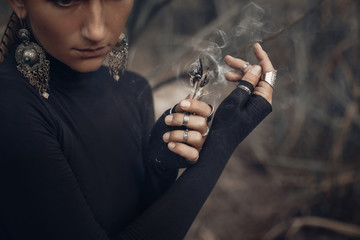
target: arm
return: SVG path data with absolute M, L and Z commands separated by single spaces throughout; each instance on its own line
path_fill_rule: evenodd
M 271 105 L 263 98 L 259 96 L 247 96 L 242 89 L 236 89 L 223 103 L 219 108 L 214 120 L 213 126 L 198 163 L 184 173 L 169 189 L 132 223 L 117 236 L 108 236 L 102 227 L 96 222 L 82 194 L 77 181 L 59 147 L 56 140 L 51 121 L 45 121 L 41 118 L 41 114 L 36 114 L 32 111 L 28 111 L 29 107 L 35 109 L 38 103 L 26 103 L 34 106 L 15 104 L 13 108 L 0 106 L 0 115 L 4 116 L 1 121 L 0 128 L 2 142 L 0 146 L 1 159 L 0 178 L 0 187 L 4 197 L 0 198 L 0 222 L 5 225 L 11 236 L 15 239 L 64 239 L 71 240 L 90 239 L 182 239 L 214 186 L 233 150 L 237 145 L 271 110 Z M 23 117 L 18 115 L 19 107 L 22 112 L 28 113 Z M 231 127 L 230 123 L 235 123 L 236 131 Z
M 133 233 L 140 232 L 144 235 L 133 235 L 139 237 L 139 239 L 182 239 L 186 233 L 216 183 L 228 160 L 236 147 L 272 110 L 271 101 L 273 89 L 266 83 L 262 81 L 258 84 L 260 72 L 256 72 L 253 68 L 249 68 L 246 74 L 235 75 L 231 74 L 227 75 L 227 79 L 236 81 L 242 79 L 247 81 L 255 87 L 254 94 L 249 96 L 247 92 L 239 88 L 235 89 L 222 103 L 219 107 L 216 113 L 210 133 L 201 153 L 198 163 L 192 167 L 187 169 L 183 175 L 150 207 L 140 217 L 136 222 L 129 227 Z M 263 72 L 269 72 L 274 70 L 272 65 L 266 54 L 259 45 L 255 45 L 255 53 L 260 62 Z M 227 58 L 226 60 L 229 65 L 240 70 L 245 61 Z M 149 238 L 141 238 L 141 236 L 146 236 Z

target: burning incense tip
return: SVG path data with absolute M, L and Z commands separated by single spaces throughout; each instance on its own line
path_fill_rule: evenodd
M 194 67 L 189 74 L 190 78 L 190 85 L 194 87 L 193 88 L 192 93 L 190 97 L 192 99 L 199 99 L 203 96 L 205 95 L 205 88 L 206 86 L 209 82 L 208 74 L 210 69 L 208 67 L 204 73 L 203 63 L 201 58 L 199 58 L 198 64 L 195 64 Z

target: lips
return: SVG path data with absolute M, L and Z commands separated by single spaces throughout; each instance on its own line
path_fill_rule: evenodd
M 78 49 L 76 48 L 74 49 L 80 57 L 85 58 L 96 58 L 101 57 L 108 54 L 109 50 L 109 47 L 107 46 L 103 46 L 101 47 L 88 48 Z

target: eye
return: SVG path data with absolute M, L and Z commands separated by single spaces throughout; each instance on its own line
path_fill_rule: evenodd
M 71 6 L 76 4 L 80 2 L 80 0 L 53 0 L 54 4 L 55 4 L 61 7 L 71 7 Z

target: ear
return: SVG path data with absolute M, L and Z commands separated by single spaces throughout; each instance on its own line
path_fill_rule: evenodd
M 8 3 L 20 20 L 21 19 L 25 19 L 27 17 L 27 13 L 24 2 L 23 0 L 8 0 Z

